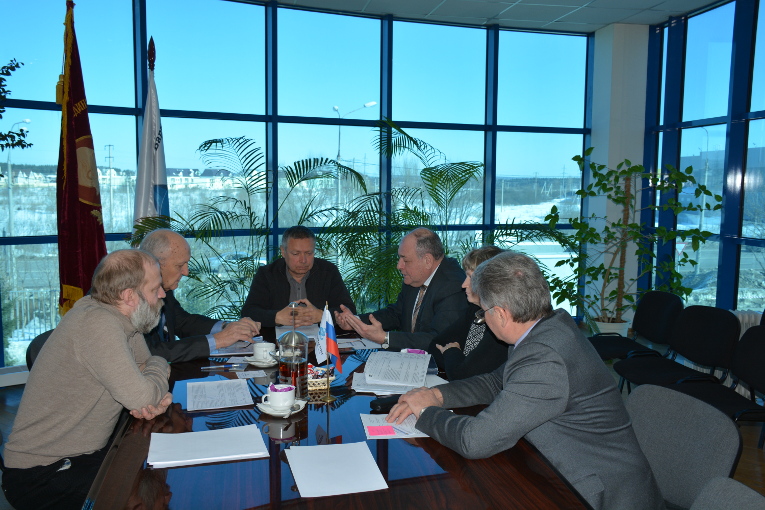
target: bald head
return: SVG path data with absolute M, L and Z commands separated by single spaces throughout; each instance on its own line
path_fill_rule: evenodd
M 165 291 L 175 290 L 183 276 L 188 276 L 188 263 L 190 259 L 190 247 L 185 238 L 176 232 L 168 229 L 158 229 L 149 233 L 140 244 L 140 248 L 152 254 L 159 260 L 162 279 L 162 285 Z

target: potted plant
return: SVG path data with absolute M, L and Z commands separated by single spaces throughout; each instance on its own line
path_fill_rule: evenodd
M 642 165 L 634 165 L 628 160 L 621 161 L 614 170 L 587 160 L 593 149 L 589 148 L 584 155 L 573 157 L 582 171 L 589 170 L 591 174 L 590 184 L 575 193 L 579 198 L 591 200 L 602 196 L 620 212 L 617 217 L 593 214 L 586 217 L 568 219 L 573 230 L 567 236 L 579 249 L 571 251 L 569 257 L 556 263 L 556 267 L 567 266 L 572 272 L 570 277 L 551 276 L 550 281 L 553 297 L 557 304 L 567 301 L 578 308 L 592 331 L 599 333 L 611 325 L 620 325 L 621 333 L 626 335 L 627 323 L 623 318 L 624 313 L 634 307 L 640 295 L 649 289 L 636 288 L 640 278 L 655 271 L 666 276 L 665 283 L 655 289 L 674 293 L 685 299 L 692 290 L 683 285 L 681 268 L 698 263 L 683 250 L 675 260 L 656 261 L 655 245 L 679 240 L 688 244 L 696 252 L 712 233 L 698 228 L 683 229 L 662 227 L 654 228 L 640 222 L 640 213 L 646 210 L 670 210 L 676 218 L 681 214 L 720 209 L 722 197 L 713 193 L 694 179 L 692 166 L 680 171 L 668 165 L 662 175 L 646 172 Z M 671 197 L 663 204 L 639 204 L 645 186 L 655 189 L 656 196 Z M 558 208 L 554 205 L 545 219 L 551 228 L 556 229 L 562 224 Z M 627 273 L 628 258 L 637 259 L 637 268 L 634 275 Z

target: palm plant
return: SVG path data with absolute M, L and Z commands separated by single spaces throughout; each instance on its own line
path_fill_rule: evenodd
M 224 319 L 237 319 L 257 268 L 268 261 L 268 236 L 273 226 L 266 213 L 266 206 L 274 191 L 265 168 L 262 150 L 253 140 L 244 137 L 207 140 L 198 149 L 206 168 L 219 169 L 227 194 L 212 198 L 209 203 L 196 205 L 189 217 L 176 213 L 173 218 L 143 218 L 137 225 L 131 241 L 135 245 L 147 233 L 156 228 L 167 226 L 193 239 L 189 269 L 193 282 L 186 287 L 185 294 L 193 300 L 207 304 L 203 313 L 212 317 Z M 278 169 L 288 185 L 277 207 L 276 215 L 290 202 L 292 193 L 310 181 L 326 179 L 346 179 L 363 192 L 367 192 L 363 176 L 354 170 L 328 158 L 312 158 L 298 161 Z M 325 221 L 332 216 L 336 208 L 318 206 L 313 198 L 303 203 L 298 223 Z M 227 253 L 242 254 L 236 257 L 225 257 Z M 223 237 L 235 230 L 238 236 Z

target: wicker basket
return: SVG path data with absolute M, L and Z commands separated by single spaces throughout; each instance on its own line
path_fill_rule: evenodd
M 308 379 L 308 387 L 309 391 L 313 391 L 327 388 L 327 377 L 323 377 L 318 379 Z M 333 375 L 328 378 L 330 383 L 336 379 L 336 376 Z

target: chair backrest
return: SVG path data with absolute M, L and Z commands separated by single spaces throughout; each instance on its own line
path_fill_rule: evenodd
M 675 321 L 684 307 L 682 299 L 677 295 L 662 291 L 648 291 L 641 298 L 636 308 L 632 326 L 633 331 L 653 343 L 665 345 L 669 343 Z
M 731 478 L 725 477 L 717 477 L 710 480 L 697 497 L 690 509 L 691 510 L 765 510 L 765 496 L 764 496 L 743 484 Z
M 765 326 L 761 325 L 757 325 L 747 329 L 735 348 L 731 371 L 735 376 L 745 382 L 752 388 L 762 391 L 765 389 L 765 370 L 762 369 L 765 364 Z
M 35 337 L 29 345 L 26 352 L 26 361 L 28 369 L 31 370 L 33 364 L 40 351 L 48 338 L 51 334 L 53 330 L 48 330 Z
M 717 476 L 727 477 L 732 475 L 738 462 L 742 444 L 741 434 L 735 423 L 727 416 L 707 403 L 668 388 L 652 385 L 641 385 L 633 390 L 626 400 L 626 406 L 631 417 L 634 430 L 641 448 L 646 456 L 665 500 L 673 505 L 689 508 L 708 481 Z
M 734 350 L 740 336 L 740 323 L 737 317 L 728 310 L 709 306 L 693 305 L 683 309 L 675 323 L 669 347 L 687 359 L 695 363 L 706 366 L 727 369 L 731 367 Z

